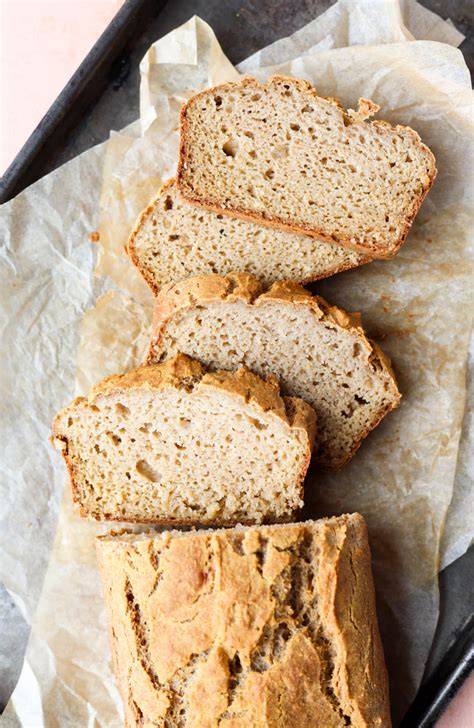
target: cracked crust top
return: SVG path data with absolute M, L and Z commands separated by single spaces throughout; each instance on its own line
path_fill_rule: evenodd
M 266 288 L 253 276 L 246 273 L 232 273 L 224 277 L 217 275 L 194 277 L 162 289 L 156 300 L 152 338 L 148 349 L 147 362 L 151 364 L 173 354 L 179 349 L 205 362 L 206 366 L 232 369 L 244 363 L 261 376 L 273 371 L 284 382 L 288 393 L 302 398 L 311 404 L 319 415 L 319 443 L 314 455 L 320 465 L 334 469 L 342 468 L 355 453 L 363 440 L 385 415 L 399 405 L 401 397 L 390 360 L 377 345 L 366 337 L 359 313 L 349 313 L 316 296 L 292 281 L 277 282 Z M 308 347 L 317 346 L 311 338 L 320 322 L 323 330 L 328 329 L 339 348 L 338 352 L 322 349 L 324 356 L 337 357 L 341 379 L 331 379 L 330 386 L 334 389 L 334 382 L 339 382 L 339 388 L 331 396 L 337 397 L 330 408 L 327 404 L 327 396 L 322 383 L 310 387 L 311 376 L 318 370 L 329 381 L 323 366 L 306 364 L 305 356 L 312 353 Z M 364 424 L 352 431 L 344 429 L 347 418 L 335 425 L 343 397 L 348 397 L 352 387 L 359 387 L 358 396 L 364 398 L 377 386 L 381 403 L 370 410 Z M 283 355 L 290 356 L 283 330 L 289 337 L 288 319 L 301 320 L 303 337 L 297 353 L 302 366 L 296 369 L 291 362 L 280 367 Z M 344 364 L 351 368 L 351 360 L 346 360 L 355 347 L 369 379 L 360 378 L 358 385 L 352 371 L 348 376 Z M 206 321 L 205 334 L 193 339 L 189 338 L 190 322 L 186 314 L 201 318 L 200 308 Z M 266 320 L 269 327 L 278 327 L 280 320 L 282 328 L 275 337 L 275 349 L 271 348 L 272 333 L 267 333 Z M 232 305 L 242 303 L 254 310 L 247 313 L 241 309 L 238 317 L 230 310 Z M 227 331 L 227 311 L 213 311 L 212 306 L 221 303 L 229 304 Z M 247 318 L 255 339 L 245 338 Z M 251 350 L 251 340 L 260 341 L 261 336 L 262 347 Z M 269 352 L 279 358 L 270 365 Z M 213 325 L 214 316 L 222 323 Z M 219 348 L 221 339 L 228 347 Z M 285 304 L 275 310 L 273 304 Z M 254 320 L 259 322 L 252 328 Z M 216 332 L 213 339 L 210 332 Z
M 322 296 L 313 295 L 301 285 L 291 281 L 276 282 L 266 289 L 253 275 L 237 272 L 224 276 L 215 275 L 194 277 L 177 284 L 171 284 L 163 288 L 157 297 L 153 317 L 153 333 L 147 356 L 147 362 L 155 361 L 159 354 L 161 336 L 168 322 L 175 314 L 197 306 L 219 301 L 231 302 L 238 300 L 259 307 L 270 301 L 283 302 L 296 306 L 308 306 L 320 319 L 342 329 L 349 329 L 358 335 L 361 344 L 368 352 L 371 361 L 383 375 L 390 378 L 397 396 L 397 405 L 400 398 L 395 377 L 389 357 L 383 352 L 377 344 L 366 337 L 362 326 L 360 312 L 351 313 L 330 304 Z
M 108 377 L 94 387 L 88 397 L 79 397 L 55 416 L 53 423 L 53 445 L 61 452 L 69 472 L 74 502 L 78 504 L 81 515 L 99 520 L 115 520 L 180 525 L 280 522 L 292 520 L 302 506 L 304 478 L 309 465 L 316 432 L 316 414 L 309 404 L 295 397 L 281 397 L 278 382 L 273 376 L 265 380 L 247 370 L 209 372 L 198 362 L 182 353 L 162 364 L 141 367 L 126 374 Z M 162 414 L 152 425 L 164 434 L 156 436 L 161 445 L 157 445 L 150 429 L 142 396 L 133 397 L 129 408 L 117 399 L 129 401 L 125 394 L 132 392 L 153 393 L 172 389 L 185 392 L 204 443 L 180 424 L 177 433 Z M 250 440 L 248 428 L 259 427 L 260 411 L 265 418 L 264 430 L 269 427 L 283 449 L 297 453 L 293 462 L 286 453 L 278 463 L 282 480 L 264 470 L 266 456 L 271 470 L 275 443 L 254 436 Z M 190 458 L 197 458 L 182 471 L 188 473 L 175 491 L 182 464 L 179 457 L 174 470 L 167 464 L 175 455 L 176 437 L 190 443 Z M 224 417 L 222 428 L 213 435 L 218 417 L 209 418 L 206 394 L 227 393 L 221 409 L 231 413 Z M 241 435 L 246 445 L 230 434 L 242 417 L 248 429 Z M 255 467 L 260 473 L 256 481 L 247 469 L 257 451 L 263 459 Z M 124 410 L 130 414 L 133 432 L 128 432 L 122 420 Z M 156 448 L 166 450 L 166 459 L 156 468 Z M 275 489 L 275 497 L 260 492 L 268 486 Z M 210 449 L 208 459 L 202 451 L 208 441 Z M 175 411 L 171 408 L 164 412 L 177 419 Z M 197 477 L 198 493 L 192 488 Z M 219 469 L 219 452 L 224 465 Z M 104 464 L 103 452 L 109 453 Z M 222 469 L 227 473 L 223 482 Z M 178 449 L 186 450 L 184 443 Z
M 194 95 L 183 105 L 180 115 L 180 149 L 176 180 L 178 191 L 182 197 L 195 205 L 208 210 L 238 217 L 272 227 L 315 237 L 329 243 L 336 243 L 374 258 L 389 258 L 394 256 L 403 244 L 414 220 L 437 175 L 436 162 L 433 152 L 422 142 L 418 133 L 410 127 L 403 125 L 392 126 L 389 122 L 382 120 L 367 120 L 379 111 L 379 106 L 372 101 L 364 98 L 359 99 L 358 111 L 345 110 L 339 99 L 318 94 L 316 90 L 308 81 L 287 76 L 275 75 L 269 78 L 266 84 L 250 76 L 244 76 L 237 82 L 228 82 L 215 87 L 206 89 Z M 426 165 L 426 173 L 421 181 L 421 188 L 407 212 L 405 222 L 397 238 L 387 246 L 371 244 L 366 240 L 350 234 L 329 232 L 296 219 L 289 220 L 267 211 L 256 211 L 226 202 L 207 199 L 193 188 L 188 171 L 188 162 L 189 114 L 191 109 L 210 93 L 221 94 L 243 87 L 254 87 L 258 93 L 268 88 L 283 83 L 291 86 L 311 98 L 325 102 L 339 110 L 344 127 L 355 125 L 359 125 L 362 131 L 369 125 L 374 128 L 409 137 L 417 151 L 424 157 Z
M 386 671 L 378 630 L 366 527 L 361 515 L 355 514 L 317 521 L 280 526 L 186 533 L 168 532 L 161 534 L 113 534 L 97 539 L 97 550 L 105 591 L 115 672 L 125 704 L 126 726 L 159 725 L 218 728 L 262 728 L 278 726 L 301 728 L 316 724 L 329 728 L 349 725 L 358 728 L 390 728 L 390 719 Z
M 265 380 L 243 367 L 234 372 L 226 371 L 207 372 L 206 368 L 199 362 L 184 354 L 180 353 L 163 363 L 139 367 L 125 374 L 109 376 L 94 386 L 87 398 L 79 397 L 55 416 L 53 423 L 53 444 L 60 450 L 64 450 L 64 440 L 61 435 L 61 423 L 68 412 L 76 409 L 78 405 L 94 405 L 101 397 L 126 390 L 141 389 L 158 391 L 169 388 L 184 389 L 190 392 L 208 388 L 222 390 L 243 400 L 243 403 L 250 403 L 265 412 L 270 412 L 280 418 L 285 425 L 305 430 L 311 443 L 314 439 L 316 427 L 316 416 L 311 406 L 296 398 L 280 396 L 280 387 L 276 378 L 271 376 Z

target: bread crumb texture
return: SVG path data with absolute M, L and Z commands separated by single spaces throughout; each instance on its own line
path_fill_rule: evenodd
M 399 405 L 400 396 L 390 362 L 377 345 L 367 339 L 362 328 L 359 314 L 350 314 L 289 281 L 274 283 L 269 289 L 249 274 L 236 273 L 223 277 L 218 276 L 194 277 L 175 285 L 163 288 L 156 300 L 154 332 L 148 355 L 149 363 L 165 360 L 180 351 L 200 360 L 207 368 L 232 370 L 244 365 L 263 378 L 275 374 L 285 394 L 302 398 L 315 409 L 318 420 L 318 435 L 313 457 L 323 466 L 337 470 L 346 464 L 356 451 L 364 438 L 388 412 Z
M 291 520 L 303 504 L 303 481 L 310 460 L 316 425 L 314 410 L 298 398 L 281 398 L 276 378 L 263 379 L 243 368 L 235 372 L 219 371 L 208 373 L 202 365 L 186 356 L 179 354 L 163 364 L 142 367 L 126 374 L 109 377 L 98 384 L 87 398 L 79 398 L 57 415 L 53 423 L 53 441 L 64 457 L 70 474 L 74 499 L 83 515 L 98 519 L 166 523 L 211 523 L 215 524 L 276 522 Z
M 377 625 L 368 542 L 363 518 L 357 514 L 319 521 L 279 526 L 191 533 L 121 534 L 98 538 L 97 548 L 107 604 L 114 668 L 125 707 L 126 727 L 157 726 L 168 728 L 290 728 L 390 727 L 386 670 Z
M 199 208 L 178 196 L 173 179 L 163 186 L 157 196 L 141 215 L 129 239 L 127 253 L 155 295 L 163 285 L 193 276 L 216 273 L 224 275 L 235 270 L 247 271 L 268 283 L 278 280 L 290 279 L 300 282 L 308 282 L 323 278 L 368 262 L 370 258 L 345 247 L 320 241 L 309 236 L 270 228 L 256 223 Z
M 405 126 L 392 126 L 386 122 L 366 120 L 379 108 L 370 101 L 361 98 L 358 112 L 346 112 L 337 99 L 319 96 L 308 82 L 287 77 L 273 76 L 266 85 L 246 76 L 240 83 L 228 83 L 197 94 L 184 105 L 181 114 L 181 142 L 177 181 L 179 192 L 189 201 L 217 211 L 305 234 L 362 251 L 374 257 L 388 257 L 396 253 L 402 243 L 421 204 L 437 174 L 434 156 L 415 131 Z

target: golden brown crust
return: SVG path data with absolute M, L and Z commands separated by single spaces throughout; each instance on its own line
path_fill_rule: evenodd
M 72 461 L 68 452 L 68 440 L 63 431 L 62 423 L 69 413 L 73 414 L 81 407 L 93 407 L 101 398 L 117 393 L 136 389 L 158 391 L 171 388 L 199 393 L 202 389 L 223 391 L 242 400 L 242 405 L 250 405 L 278 417 L 282 425 L 301 432 L 306 442 L 306 456 L 298 478 L 301 500 L 304 493 L 304 478 L 311 459 L 311 454 L 316 432 L 316 415 L 312 407 L 304 401 L 280 396 L 279 382 L 273 377 L 264 380 L 243 367 L 234 372 L 225 371 L 209 372 L 197 361 L 183 354 L 179 354 L 163 363 L 141 367 L 122 375 L 114 375 L 106 378 L 93 387 L 88 397 L 78 397 L 54 417 L 51 442 L 61 453 L 66 464 L 71 484 L 73 500 L 78 506 L 81 516 L 91 516 L 97 520 L 123 521 L 123 516 L 110 514 L 93 515 L 82 506 Z M 153 523 L 164 525 L 196 525 L 199 520 L 140 518 L 127 518 L 127 522 Z M 272 518 L 272 522 L 288 522 L 298 515 L 298 509 L 282 519 Z M 221 525 L 235 525 L 236 521 L 220 519 Z M 240 517 L 239 522 L 248 522 Z
M 367 349 L 367 341 L 361 323 L 360 312 L 349 313 L 336 306 L 331 306 L 322 296 L 314 296 L 301 285 L 292 281 L 278 281 L 265 288 L 257 278 L 247 273 L 233 272 L 224 277 L 214 274 L 207 276 L 196 276 L 174 284 L 169 284 L 162 288 L 156 299 L 153 315 L 153 334 L 146 360 L 149 364 L 156 359 L 152 353 L 159 344 L 162 332 L 169 319 L 178 312 L 198 306 L 221 301 L 231 302 L 237 300 L 256 306 L 264 305 L 268 301 L 284 302 L 290 305 L 308 305 L 317 315 L 319 319 L 341 328 L 354 330 L 363 337 L 364 345 Z M 384 353 L 382 365 L 394 377 L 392 369 L 387 368 L 388 357 Z M 376 358 L 380 358 L 381 349 L 372 343 Z
M 362 517 L 357 514 L 282 526 L 200 532 L 130 535 L 123 533 L 99 537 L 96 542 L 107 607 L 116 673 L 129 726 L 173 721 L 184 707 L 187 725 L 198 727 L 223 725 L 264 727 L 281 725 L 305 728 L 315 720 L 326 728 L 339 728 L 342 722 L 358 728 L 390 728 L 387 675 L 378 630 L 367 533 Z
M 153 214 L 156 204 L 161 198 L 170 188 L 175 186 L 176 178 L 171 178 L 164 183 L 145 209 L 140 214 L 130 235 L 126 246 L 125 247 L 125 252 L 148 286 L 154 296 L 157 296 L 160 290 L 148 273 L 147 269 L 142 266 L 136 253 L 135 246 L 136 237 L 140 232 L 142 227 L 147 220 L 149 216 Z M 314 274 L 300 281 L 301 284 L 308 284 L 356 267 L 352 262 L 348 261 L 335 266 L 330 273 L 326 272 L 319 274 Z M 366 264 L 372 261 L 373 257 L 367 256 L 360 258 L 357 266 Z M 335 245 L 333 240 L 330 245 Z M 320 241 L 326 243 L 328 241 Z
M 213 212 L 229 215 L 279 229 L 310 236 L 329 243 L 336 243 L 353 250 L 366 254 L 373 259 L 385 259 L 393 257 L 404 243 L 413 221 L 436 178 L 437 174 L 435 157 L 429 148 L 421 142 L 419 134 L 408 126 L 400 125 L 393 126 L 385 121 L 367 121 L 366 118 L 372 114 L 377 105 L 366 99 L 359 99 L 359 111 L 351 114 L 345 111 L 339 99 L 319 95 L 314 87 L 307 81 L 291 77 L 275 75 L 269 78 L 267 84 L 262 84 L 252 77 L 244 77 L 238 82 L 228 82 L 212 88 L 213 92 L 222 92 L 241 86 L 251 85 L 261 89 L 273 83 L 282 81 L 292 84 L 309 96 L 325 101 L 340 110 L 346 124 L 368 124 L 382 126 L 395 132 L 403 132 L 411 135 L 415 144 L 422 150 L 432 167 L 432 172 L 423 183 L 423 190 L 417 202 L 414 206 L 398 239 L 387 251 L 381 251 L 369 245 L 354 241 L 350 236 L 338 235 L 327 235 L 324 231 L 313 229 L 303 223 L 296 225 L 272 215 L 242 210 L 231 207 L 218 205 L 208 200 L 199 199 L 188 191 L 183 182 L 185 173 L 188 126 L 187 112 L 191 105 L 207 94 L 212 89 L 206 89 L 196 94 L 183 104 L 180 114 L 180 143 L 176 182 L 178 192 L 183 198 L 195 205 Z
M 291 281 L 277 282 L 266 289 L 253 277 L 248 274 L 233 273 L 228 276 L 197 276 L 174 286 L 166 286 L 157 298 L 154 314 L 154 334 L 149 347 L 147 361 L 154 360 L 159 350 L 161 336 L 168 321 L 178 311 L 216 301 L 229 301 L 240 299 L 249 304 L 259 306 L 268 301 L 286 302 L 290 305 L 308 305 L 317 315 L 319 319 L 344 329 L 350 329 L 359 336 L 360 345 L 368 351 L 371 365 L 379 369 L 381 375 L 388 378 L 392 394 L 392 400 L 382 412 L 380 412 L 353 447 L 345 460 L 339 464 L 338 469 L 342 468 L 353 456 L 369 432 L 376 427 L 386 414 L 398 406 L 401 398 L 389 357 L 384 353 L 376 343 L 367 339 L 363 330 L 359 313 L 350 313 L 329 304 L 321 297 L 312 295 L 301 286 Z
M 157 295 L 158 290 L 152 279 L 147 275 L 147 271 L 141 267 L 140 263 L 136 254 L 135 247 L 135 239 L 143 224 L 148 217 L 153 211 L 156 203 L 167 190 L 174 185 L 175 179 L 171 178 L 162 185 L 157 194 L 151 201 L 147 207 L 141 212 L 129 237 L 125 248 L 125 252 L 128 256 L 153 293 L 153 295 Z
M 320 296 L 314 296 L 300 285 L 291 281 L 276 282 L 266 289 L 256 278 L 249 274 L 233 273 L 225 277 L 216 275 L 193 277 L 178 284 L 165 286 L 157 297 L 153 317 L 153 332 L 146 359 L 147 362 L 156 361 L 160 355 L 161 338 L 169 320 L 176 314 L 195 307 L 222 301 L 231 302 L 239 299 L 250 305 L 260 307 L 269 301 L 284 302 L 292 306 L 305 306 L 310 308 L 320 320 L 342 329 L 350 330 L 357 335 L 360 344 L 368 353 L 371 366 L 379 371 L 381 376 L 386 377 L 392 396 L 391 401 L 375 418 L 355 443 L 345 459 L 338 464 L 337 469 L 344 467 L 358 450 L 362 442 L 372 429 L 376 427 L 387 414 L 399 405 L 401 397 L 389 357 L 380 348 L 377 344 L 366 337 L 362 327 L 360 313 L 349 313 L 336 306 L 332 306 Z

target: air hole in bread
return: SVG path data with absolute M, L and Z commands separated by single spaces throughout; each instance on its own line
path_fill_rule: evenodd
M 107 434 L 109 438 L 114 445 L 119 445 L 122 441 L 120 437 L 112 432 L 108 432 Z
M 151 482 L 159 482 L 161 479 L 161 475 L 145 460 L 139 460 L 136 465 L 136 470 L 138 473 L 140 475 Z
M 248 421 L 257 429 L 259 430 L 263 430 L 268 429 L 268 425 L 255 418 L 247 416 Z
M 173 208 L 173 202 L 172 198 L 168 195 L 165 199 L 164 204 L 164 208 L 165 210 L 169 210 Z
M 228 140 L 222 147 L 222 149 L 225 155 L 229 157 L 235 157 L 238 151 L 238 142 L 234 140 Z
M 276 145 L 274 149 L 272 150 L 271 155 L 274 159 L 284 158 L 288 156 L 288 145 L 286 144 L 279 144 L 281 145 Z
M 124 417 L 128 417 L 130 413 L 130 411 L 128 407 L 119 402 L 117 402 L 115 406 L 116 412 L 120 415 Z

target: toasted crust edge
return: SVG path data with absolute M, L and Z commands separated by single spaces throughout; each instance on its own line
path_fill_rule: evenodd
M 403 125 L 394 126 L 383 120 L 359 122 L 347 114 L 338 98 L 319 95 L 310 82 L 283 75 L 272 75 L 266 84 L 262 84 L 253 77 L 245 76 L 238 82 L 230 82 L 206 89 L 196 94 L 183 104 L 180 113 L 180 136 L 179 155 L 176 179 L 178 192 L 183 198 L 197 207 L 259 223 L 266 226 L 306 235 L 316 238 L 324 242 L 340 244 L 345 247 L 368 255 L 372 259 L 388 259 L 395 256 L 405 241 L 412 224 L 425 198 L 437 177 L 436 161 L 432 151 L 422 142 L 418 133 L 410 127 Z M 274 81 L 283 81 L 291 83 L 310 96 L 323 100 L 339 108 L 346 119 L 353 123 L 365 123 L 388 126 L 392 129 L 409 130 L 433 165 L 433 171 L 417 202 L 414 206 L 399 237 L 392 246 L 383 252 L 372 246 L 355 243 L 347 236 L 341 235 L 336 238 L 329 236 L 323 231 L 311 228 L 306 225 L 291 225 L 286 221 L 275 216 L 265 216 L 261 213 L 253 212 L 231 207 L 222 207 L 208 200 L 198 198 L 189 192 L 184 185 L 188 128 L 187 111 L 191 104 L 211 91 L 225 91 L 239 86 L 254 85 L 262 89 Z M 373 102 L 366 100 L 373 107 L 377 107 Z
M 147 274 L 146 270 L 141 267 L 140 263 L 135 250 L 135 240 L 144 222 L 153 211 L 154 207 L 157 202 L 166 191 L 168 189 L 173 186 L 175 182 L 175 178 L 170 178 L 160 186 L 158 193 L 154 196 L 145 209 L 140 213 L 130 234 L 127 243 L 124 248 L 125 252 L 134 266 L 138 271 L 145 282 L 149 287 L 155 297 L 160 290 Z
M 368 637 L 371 643 L 371 649 L 361 670 L 370 665 L 370 678 L 376 682 L 359 682 L 353 671 L 356 646 L 355 642 L 351 655 L 345 655 L 345 664 L 349 671 L 344 680 L 346 689 L 352 682 L 350 697 L 362 714 L 362 719 L 368 725 L 377 724 L 384 728 L 391 728 L 389 696 L 389 682 L 378 622 L 376 598 L 373 577 L 371 551 L 365 519 L 358 513 L 342 513 L 341 515 L 298 523 L 280 524 L 284 527 L 299 529 L 313 528 L 316 535 L 316 528 L 324 528 L 324 524 L 344 530 L 344 541 L 338 555 L 331 561 L 331 566 L 337 574 L 349 563 L 358 576 L 356 583 L 358 598 L 364 602 L 367 619 Z M 134 546 L 135 534 L 123 528 L 95 537 L 95 544 L 100 569 L 104 578 L 105 597 L 110 615 L 109 568 L 108 564 L 116 549 L 126 551 Z M 137 535 L 140 540 L 156 539 L 167 544 L 173 538 L 205 538 L 226 537 L 226 529 L 206 529 L 187 533 L 166 531 L 163 535 L 150 531 Z M 337 591 L 334 596 L 334 605 L 338 604 L 338 597 L 344 594 L 346 580 L 339 578 L 337 584 Z M 272 526 L 264 524 L 247 529 L 265 535 Z M 336 618 L 337 632 L 335 639 L 348 636 L 342 624 Z M 113 647 L 114 666 L 117 682 L 123 676 L 116 661 L 117 656 Z M 228 533 L 230 537 L 246 531 L 237 527 Z M 323 612 L 326 618 L 334 625 L 334 616 L 329 612 Z M 109 637 L 112 638 L 112 624 L 109 620 Z M 351 607 L 345 597 L 343 607 Z M 125 700 L 127 693 L 122 691 L 122 696 Z M 279 530 L 279 524 L 275 524 L 275 531 Z M 125 683 L 121 688 L 128 688 Z
M 201 305 L 223 302 L 243 301 L 249 305 L 260 306 L 269 300 L 294 306 L 307 306 L 319 315 L 321 322 L 327 322 L 341 329 L 353 331 L 358 337 L 362 346 L 369 352 L 369 360 L 390 383 L 392 401 L 373 420 L 371 424 L 354 444 L 347 456 L 336 465 L 317 459 L 319 465 L 332 470 L 339 470 L 347 464 L 357 451 L 366 437 L 382 420 L 391 411 L 400 405 L 401 396 L 390 359 L 375 342 L 367 338 L 362 327 L 360 313 L 349 313 L 338 307 L 330 305 L 326 300 L 319 296 L 315 296 L 298 284 L 292 281 L 276 282 L 265 288 L 254 276 L 244 273 L 233 273 L 226 276 L 197 276 L 175 284 L 170 284 L 163 288 L 156 300 L 153 317 L 152 338 L 144 361 L 149 364 L 155 360 L 160 350 L 162 335 L 168 322 L 174 315 Z
M 300 500 L 304 499 L 304 481 L 310 462 L 317 428 L 316 415 L 312 407 L 301 399 L 290 397 L 281 397 L 278 381 L 273 377 L 264 380 L 243 367 L 235 372 L 219 371 L 210 373 L 197 361 L 181 353 L 161 364 L 142 366 L 125 374 L 107 377 L 93 387 L 88 397 L 77 397 L 53 418 L 51 444 L 60 451 L 67 467 L 72 493 L 73 502 L 78 506 L 79 515 L 101 521 L 124 521 L 123 517 L 93 513 L 82 505 L 73 464 L 68 451 L 68 438 L 61 430 L 61 419 L 79 406 L 93 404 L 98 398 L 121 391 L 141 388 L 157 391 L 171 388 L 193 390 L 195 385 L 199 391 L 200 386 L 243 398 L 245 404 L 250 403 L 266 413 L 270 412 L 281 420 L 281 424 L 293 430 L 299 430 L 305 439 L 305 456 L 297 481 Z M 197 525 L 208 522 L 199 517 L 193 519 L 133 518 L 125 519 L 130 523 L 151 523 L 159 525 Z M 228 526 L 239 522 L 251 525 L 255 522 L 251 519 L 226 520 L 213 517 L 211 523 Z M 291 522 L 302 509 L 297 508 L 282 519 L 272 519 L 272 522 Z

